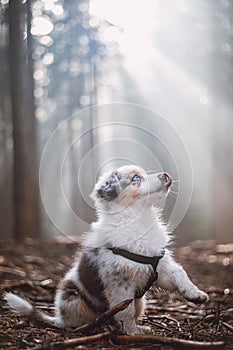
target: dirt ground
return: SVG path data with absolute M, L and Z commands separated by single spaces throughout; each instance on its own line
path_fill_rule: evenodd
M 147 334 L 177 339 L 204 342 L 223 341 L 224 345 L 217 348 L 233 349 L 233 244 L 225 245 L 216 245 L 214 241 L 196 242 L 191 245 L 175 250 L 176 260 L 182 263 L 191 279 L 209 294 L 211 300 L 205 304 L 197 305 L 187 301 L 177 294 L 169 295 L 163 291 L 153 290 L 149 292 L 146 313 L 140 324 L 151 327 Z M 57 283 L 71 265 L 77 246 L 71 239 L 60 237 L 53 241 L 43 241 L 37 242 L 27 238 L 21 245 L 11 241 L 0 243 L 0 260 L 1 294 L 6 291 L 11 291 L 26 297 L 43 310 L 51 314 L 53 313 L 53 299 Z M 130 345 L 117 344 L 113 339 L 97 340 L 84 345 L 64 344 L 60 346 L 53 344 L 56 342 L 85 336 L 88 334 L 75 334 L 67 330 L 62 330 L 40 323 L 35 320 L 29 320 L 11 313 L 1 297 L 0 302 L 1 309 L 0 314 L 1 319 L 0 330 L 0 349 L 58 349 L 62 348 L 83 349 L 137 349 L 156 349 L 191 348 L 191 346 L 173 343 L 169 344 L 145 344 L 143 338 Z M 105 331 L 107 329 L 93 329 L 88 336 Z M 203 347 L 194 343 L 193 347 Z

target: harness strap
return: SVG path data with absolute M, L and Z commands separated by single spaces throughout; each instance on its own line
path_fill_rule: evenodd
M 160 256 L 149 257 L 147 256 L 136 254 L 126 250 L 120 248 L 114 247 L 108 248 L 110 250 L 115 254 L 118 255 L 120 255 L 125 258 L 138 263 L 150 265 L 152 266 L 155 272 L 160 259 L 164 256 L 165 252 L 165 250 L 163 250 Z
M 112 247 L 107 249 L 111 250 L 114 254 L 119 255 L 125 258 L 138 263 L 150 265 L 153 267 L 153 271 L 150 276 L 144 288 L 138 288 L 135 292 L 135 298 L 142 298 L 142 297 L 149 289 L 152 285 L 158 278 L 158 272 L 156 271 L 158 264 L 160 260 L 165 254 L 165 248 L 162 252 L 160 256 L 149 257 L 147 256 L 136 254 L 120 248 L 114 247 Z

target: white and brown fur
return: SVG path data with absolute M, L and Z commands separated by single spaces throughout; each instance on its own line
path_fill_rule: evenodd
M 165 225 L 160 222 L 160 210 L 155 207 L 167 196 L 171 182 L 170 176 L 165 173 L 147 175 L 144 170 L 131 164 L 104 174 L 97 183 L 91 196 L 95 203 L 98 215 L 98 221 L 92 224 L 92 228 L 85 237 L 82 251 L 75 260 L 72 267 L 61 281 L 56 292 L 55 303 L 55 316 L 50 316 L 35 308 L 27 301 L 11 293 L 5 293 L 5 299 L 11 308 L 17 312 L 29 316 L 35 314 L 41 319 L 61 327 L 75 327 L 90 322 L 103 312 L 124 300 L 133 298 L 132 302 L 127 309 L 115 315 L 115 321 L 127 332 L 132 334 L 137 332 L 137 319 L 143 313 L 144 298 L 135 298 L 136 293 L 144 290 L 152 271 L 152 266 L 138 263 L 115 254 L 107 248 L 119 247 L 134 253 L 149 256 L 159 256 L 165 247 L 165 255 L 160 260 L 157 268 L 158 278 L 154 285 L 170 291 L 177 291 L 190 300 L 198 302 L 205 302 L 209 296 L 192 283 L 181 266 L 174 261 L 168 248 L 169 244 L 169 236 Z

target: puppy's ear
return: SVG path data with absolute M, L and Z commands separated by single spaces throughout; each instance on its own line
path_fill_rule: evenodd
M 130 181 L 129 175 L 125 174 L 121 174 L 116 170 L 114 170 L 109 177 L 105 182 L 105 183 L 99 186 L 97 185 L 91 195 L 91 197 L 94 201 L 96 198 L 101 198 L 107 201 L 111 201 L 118 197 L 119 194 L 123 191 L 125 187 L 129 185 Z
M 114 199 L 118 196 L 117 190 L 115 185 L 106 186 L 108 185 L 104 186 L 101 186 L 97 191 L 98 196 L 109 201 L 113 200 Z
M 106 183 L 98 188 L 97 189 L 97 196 L 104 199 L 108 201 L 110 201 L 114 199 L 119 195 L 120 191 L 120 185 L 119 180 L 117 175 L 116 177 L 116 173 L 112 173 L 108 180 L 105 182 Z

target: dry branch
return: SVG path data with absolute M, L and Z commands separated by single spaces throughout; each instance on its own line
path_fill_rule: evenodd
M 161 344 L 166 345 L 177 346 L 185 348 L 202 348 L 200 349 L 208 348 L 212 348 L 222 347 L 224 344 L 224 342 L 202 342 L 192 341 L 175 338 L 164 337 L 160 336 L 140 335 L 131 336 L 129 335 L 115 335 L 110 332 L 105 332 L 94 335 L 71 339 L 63 341 L 58 341 L 32 348 L 32 350 L 51 350 L 60 348 L 75 347 L 79 345 L 89 344 L 95 342 L 107 339 L 118 345 L 122 345 L 135 344 L 139 345 L 146 344 Z
M 88 336 L 77 338 L 69 339 L 69 340 L 53 342 L 35 347 L 30 350 L 51 350 L 61 348 L 61 349 L 69 347 L 74 347 L 80 345 L 88 344 L 102 340 L 108 338 L 111 333 L 109 332 L 103 332 L 105 333 L 95 334 L 97 335 Z
M 104 313 L 98 318 L 97 318 L 92 322 L 81 326 L 76 328 L 73 332 L 79 332 L 77 333 L 83 332 L 100 325 L 108 319 L 115 315 L 117 313 L 124 310 L 125 309 L 129 306 L 133 299 L 128 299 L 116 305 L 109 310 Z
M 186 348 L 209 348 L 220 347 L 224 345 L 224 342 L 218 341 L 220 342 L 206 342 L 192 341 L 181 339 L 169 337 L 156 336 L 144 335 L 137 335 L 133 336 L 125 335 L 111 335 L 110 338 L 112 341 L 118 344 L 124 345 L 125 344 L 143 344 L 147 343 L 152 344 L 161 344 L 174 346 L 178 346 Z

